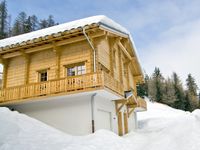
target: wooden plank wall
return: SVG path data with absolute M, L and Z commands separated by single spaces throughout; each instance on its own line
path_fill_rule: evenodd
M 132 71 L 131 71 L 130 67 L 134 67 L 130 64 L 129 60 L 126 55 L 125 55 L 117 44 L 112 44 L 118 40 L 114 38 L 109 38 L 109 40 L 105 37 L 103 38 L 99 38 L 97 42 L 98 43 L 97 45 L 98 57 L 99 63 L 106 67 L 110 72 L 112 67 L 113 71 L 113 77 L 117 80 L 119 81 L 123 83 L 124 87 L 124 90 L 130 90 L 130 88 L 135 89 L 135 85 Z M 113 51 L 111 57 L 111 50 Z M 109 62 L 112 61 L 112 63 Z M 112 66 L 109 65 L 113 64 L 112 65 Z M 121 79 L 121 81 L 120 81 L 120 77 Z M 119 76 L 123 76 L 121 77 Z
M 66 73 L 66 71 L 65 66 L 67 65 L 76 63 L 81 62 L 85 62 L 86 68 L 86 72 L 89 73 L 91 72 L 92 68 L 91 61 L 90 56 L 91 58 L 90 49 L 91 49 L 88 43 L 86 42 L 81 42 L 77 43 L 64 46 L 61 47 L 62 50 L 61 53 L 60 68 L 61 66 L 60 73 L 61 77 L 65 77 Z
M 65 77 L 66 75 L 66 70 L 65 66 L 71 64 L 81 62 L 85 62 L 86 66 L 86 69 L 87 73 L 90 73 L 92 69 L 91 60 L 91 52 L 90 47 L 86 41 L 82 41 L 77 43 L 65 45 L 61 47 L 60 48 L 61 52 L 60 63 L 60 77 Z M 53 52 L 53 48 L 49 49 L 32 53 L 28 56 L 30 56 L 30 61 L 29 76 L 28 83 L 33 83 L 38 82 L 38 72 L 39 70 L 48 69 L 48 80 L 51 80 L 56 78 L 56 54 L 54 50 Z M 19 57 L 14 57 L 9 59 L 8 63 L 7 82 L 6 84 L 8 88 L 9 87 L 15 86 L 24 85 L 25 81 L 25 58 L 22 56 L 17 56 Z
M 24 84 L 24 80 L 25 66 L 25 61 L 23 57 L 21 56 L 17 57 L 15 57 L 11 59 L 9 59 L 8 64 L 7 80 L 7 86 L 5 87 L 8 87 L 22 85 Z
M 97 46 L 98 56 L 99 63 L 100 63 L 105 67 L 110 70 L 110 57 L 109 59 L 110 53 L 110 49 L 109 45 L 108 40 L 107 41 L 105 37 L 104 39 L 100 40 Z
M 30 60 L 29 77 L 29 83 L 33 83 L 38 82 L 38 71 L 41 70 L 48 69 L 48 80 L 54 79 L 55 77 L 55 72 L 56 60 L 56 56 L 52 49 L 48 49 L 50 50 L 46 50 L 35 53 L 32 54 L 30 58 L 32 60 Z
M 119 56 L 118 58 L 119 55 L 118 46 L 115 45 L 114 48 L 114 53 L 113 57 L 116 57 L 114 58 L 115 62 L 113 63 L 115 63 L 114 70 L 114 78 L 119 81 Z

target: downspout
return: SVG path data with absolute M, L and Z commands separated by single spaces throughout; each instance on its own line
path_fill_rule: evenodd
M 135 129 L 138 129 L 138 125 L 137 112 L 134 111 L 134 117 L 135 125 Z
M 95 131 L 95 127 L 94 118 L 94 98 L 96 95 L 96 93 L 94 93 L 93 95 L 92 93 L 91 100 L 91 112 L 92 126 L 92 133 L 96 132 Z
M 96 72 L 96 52 L 94 47 L 92 43 L 87 35 L 85 31 L 85 29 L 83 26 L 82 29 L 84 35 L 90 46 L 93 50 L 93 56 L 94 60 L 93 58 L 93 64 L 94 72 Z

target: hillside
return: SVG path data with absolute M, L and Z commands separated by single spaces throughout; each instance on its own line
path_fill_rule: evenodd
M 120 137 L 113 133 L 109 131 L 104 130 L 100 130 L 91 135 L 78 137 L 65 134 L 42 123 L 25 115 L 21 114 L 17 112 L 12 112 L 6 108 L 0 108 L 0 150 L 18 150 L 27 149 L 34 150 L 38 149 L 47 150 L 55 150 L 55 149 L 59 150 L 63 149 L 72 150 L 82 149 L 87 150 L 116 150 L 120 149 L 131 150 L 142 150 L 146 149 L 151 150 L 178 150 L 176 149 L 185 150 L 198 150 L 200 146 L 200 112 L 198 109 L 192 113 L 180 111 L 161 104 L 156 103 L 152 103 L 147 101 L 148 107 L 148 112 L 142 112 L 138 114 L 139 124 L 138 123 L 139 129 L 123 137 Z

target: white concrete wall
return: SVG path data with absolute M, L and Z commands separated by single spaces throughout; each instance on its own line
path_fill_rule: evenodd
M 114 133 L 118 133 L 117 120 L 116 114 L 115 111 L 115 106 L 114 102 L 109 99 L 107 99 L 104 97 L 98 95 L 96 96 L 95 97 L 95 101 L 94 105 L 95 109 L 94 108 L 95 112 L 94 110 L 95 118 L 94 117 L 95 122 L 95 130 L 102 129 L 108 129 L 108 124 L 107 126 L 108 121 L 109 121 L 107 117 L 103 118 L 101 114 L 110 114 L 110 130 L 116 132 Z
M 62 98 L 62 99 L 57 98 L 52 100 L 35 102 L 33 103 L 22 104 L 13 106 L 10 106 L 10 108 L 14 108 L 16 110 L 20 112 L 28 115 L 56 128 L 67 133 L 75 135 L 84 135 L 90 133 L 91 133 L 91 113 L 90 96 L 80 96 L 82 97 L 65 98 L 67 99 Z
M 136 126 L 135 118 L 135 113 L 134 112 L 129 116 L 128 120 L 128 124 L 129 130 L 128 129 L 129 132 L 137 128 L 136 127 L 135 124 Z
M 84 135 L 92 133 L 92 125 L 91 96 L 95 93 L 90 93 L 86 94 L 83 93 L 79 94 L 74 94 L 74 96 L 61 96 L 49 98 L 49 100 L 36 101 L 27 103 L 8 106 L 12 109 L 13 108 L 18 111 L 22 113 L 26 114 L 43 122 L 60 130 L 73 135 Z M 118 122 L 115 110 L 115 104 L 112 100 L 112 97 L 110 97 L 102 91 L 101 92 L 97 92 L 97 94 L 94 98 L 94 115 L 95 131 L 101 129 L 109 129 L 117 134 L 118 134 Z M 129 131 L 135 128 L 134 113 L 128 119 L 128 123 Z M 123 107 L 122 112 L 126 112 L 126 107 Z M 122 116 L 122 122 L 124 119 L 122 114 Z M 122 125 L 124 126 L 124 121 Z

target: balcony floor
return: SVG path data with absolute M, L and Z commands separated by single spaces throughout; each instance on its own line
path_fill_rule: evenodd
M 16 101 L 12 101 L 8 102 L 0 103 L 0 106 L 10 106 L 18 104 L 32 103 L 42 101 L 47 101 L 63 99 L 69 100 L 70 99 L 76 97 L 89 96 L 96 93 L 96 94 L 109 100 L 114 100 L 123 98 L 122 96 L 117 94 L 109 89 L 105 88 L 100 88 L 102 89 L 94 89 L 89 91 L 79 92 L 81 91 L 76 91 L 69 93 L 56 94 L 52 95 L 42 96 L 30 98 L 17 100 Z

